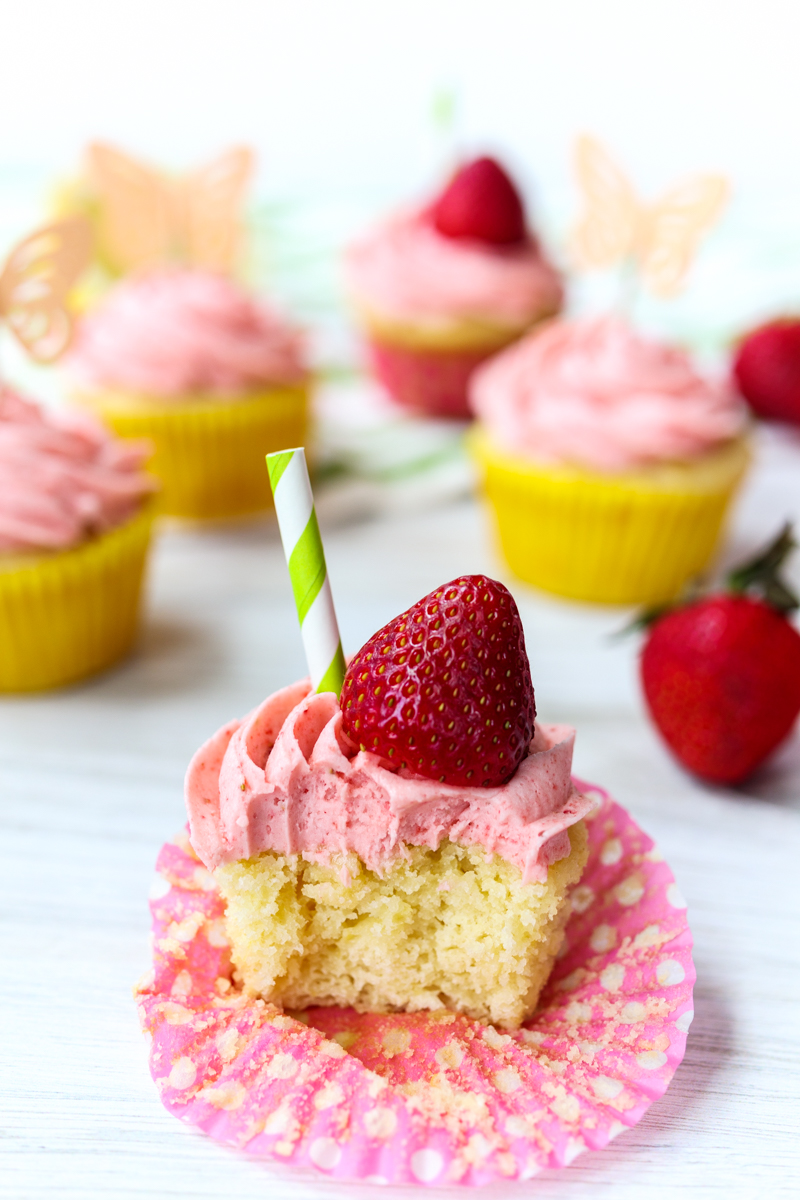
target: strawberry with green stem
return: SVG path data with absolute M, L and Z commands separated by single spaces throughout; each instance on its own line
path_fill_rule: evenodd
M 729 575 L 725 590 L 693 598 L 689 603 L 650 615 L 649 631 L 641 654 L 640 671 L 646 702 L 654 721 L 671 750 L 690 771 L 710 782 L 733 785 L 749 776 L 788 735 L 800 711 L 800 634 L 788 618 L 799 602 L 779 573 L 795 543 L 788 523 L 767 550 Z

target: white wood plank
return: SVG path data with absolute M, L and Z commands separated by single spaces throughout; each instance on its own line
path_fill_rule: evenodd
M 268 523 L 231 531 L 171 531 L 155 553 L 148 624 L 137 655 L 117 673 L 56 695 L 0 700 L 0 897 L 4 1031 L 0 1052 L 0 1195 L 17 1198 L 216 1197 L 291 1199 L 388 1193 L 298 1178 L 218 1147 L 162 1110 L 147 1070 L 145 1045 L 137 1027 L 130 986 L 148 966 L 147 894 L 158 847 L 183 823 L 182 776 L 191 752 L 219 724 L 303 672 L 302 651 L 277 533 Z M 689 902 L 698 971 L 696 1011 L 686 1058 L 669 1091 L 640 1124 L 602 1152 L 583 1156 L 564 1172 L 492 1191 L 493 1196 L 638 1199 L 796 1197 L 800 1192 L 800 937 L 800 740 L 796 737 L 752 783 L 734 792 L 705 788 L 687 778 L 668 757 L 642 713 L 635 673 L 636 641 L 609 641 L 623 615 L 537 597 L 516 585 L 528 637 L 540 712 L 545 719 L 569 719 L 579 727 L 576 770 L 608 787 L 658 841 Z M 479 512 L 468 502 L 423 515 L 326 531 L 329 566 L 346 647 L 353 650 L 383 622 L 444 579 L 466 570 L 500 570 L 486 547 Z M 788 512 L 800 518 L 800 447 L 773 436 L 762 439 L 760 466 L 737 511 L 729 557 L 767 536 Z

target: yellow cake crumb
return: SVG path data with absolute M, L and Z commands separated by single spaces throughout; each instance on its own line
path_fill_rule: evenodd
M 465 847 L 445 840 L 437 850 L 407 846 L 408 858 L 395 863 L 382 878 L 366 868 L 355 854 L 337 855 L 326 865 L 306 861 L 300 856 L 264 852 L 257 858 L 219 867 L 214 877 L 227 903 L 226 919 L 237 976 L 246 991 L 288 1009 L 301 1010 L 313 1005 L 339 1005 L 372 1012 L 448 1009 L 508 1029 L 516 1028 L 534 1009 L 561 943 L 569 908 L 568 891 L 579 880 L 587 858 L 587 833 L 582 821 L 570 828 L 571 854 L 550 866 L 546 882 L 522 884 L 520 868 L 477 846 Z

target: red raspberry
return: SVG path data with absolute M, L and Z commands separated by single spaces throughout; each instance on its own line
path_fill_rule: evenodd
M 526 227 L 523 203 L 512 181 L 500 165 L 491 157 L 482 157 L 462 167 L 433 205 L 432 214 L 435 227 L 444 236 L 455 239 L 473 239 L 496 245 L 518 243 L 526 238 Z
M 344 732 L 356 746 L 381 756 L 401 769 L 456 786 L 499 786 L 508 780 L 529 751 L 536 709 L 522 625 L 514 599 L 502 584 L 481 575 L 463 576 L 436 589 L 378 631 L 350 661 L 341 694 Z

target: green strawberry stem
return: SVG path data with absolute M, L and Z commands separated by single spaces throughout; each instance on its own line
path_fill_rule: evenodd
M 798 609 L 800 602 L 789 586 L 780 576 L 780 572 L 788 556 L 797 546 L 791 523 L 787 521 L 775 539 L 764 551 L 729 574 L 726 581 L 727 587 L 730 591 L 754 596 L 785 615 Z
M 800 607 L 800 601 L 787 583 L 780 576 L 780 571 L 789 555 L 799 545 L 795 539 L 791 522 L 787 521 L 771 544 L 756 556 L 729 573 L 725 581 L 725 590 L 755 597 L 786 616 Z M 703 599 L 715 590 L 700 586 L 698 581 L 692 581 L 677 600 L 656 605 L 642 610 L 612 637 L 616 638 L 647 630 L 668 612 Z

